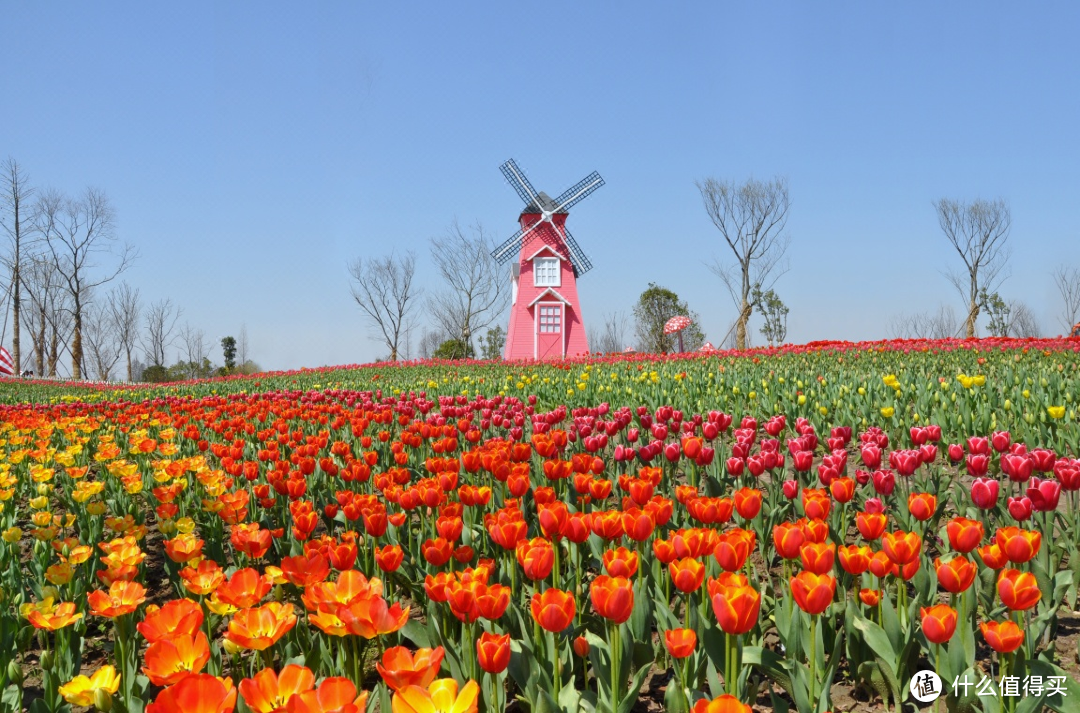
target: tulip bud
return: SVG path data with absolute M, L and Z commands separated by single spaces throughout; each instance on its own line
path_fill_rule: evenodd
M 52 669 L 55 663 L 55 653 L 51 650 L 46 650 L 41 655 L 39 661 L 39 665 L 42 670 L 48 671 Z
M 94 707 L 99 711 L 105 713 L 111 709 L 113 701 L 112 696 L 109 691 L 104 688 L 97 688 L 94 693 Z
M 7 676 L 8 680 L 18 686 L 22 683 L 23 677 L 21 667 L 16 660 L 10 660 L 7 666 Z
M 585 636 L 577 636 L 573 642 L 573 647 L 574 651 L 578 656 L 583 658 L 588 656 L 591 647 Z
M 797 481 L 793 480 L 788 480 L 783 483 L 783 492 L 785 497 L 789 499 L 793 499 L 799 494 L 799 485 Z

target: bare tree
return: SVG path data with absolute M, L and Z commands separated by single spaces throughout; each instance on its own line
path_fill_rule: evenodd
M 696 182 L 707 213 L 733 254 L 735 263 L 726 263 L 715 257 L 709 269 L 721 279 L 739 311 L 735 327 L 735 344 L 738 349 L 747 348 L 747 325 L 755 306 L 753 296 L 755 288 L 764 294 L 788 270 L 784 258 L 790 240 L 785 231 L 790 204 L 789 188 L 786 178 L 777 177 L 765 183 L 751 178 L 742 184 L 710 178 Z
M 116 326 L 107 304 L 92 303 L 85 309 L 83 333 L 85 347 L 84 355 L 92 369 L 85 369 L 86 373 L 92 371 L 98 380 L 109 380 L 113 369 L 119 360 L 123 350 L 123 346 L 117 337 Z
M 21 275 L 24 251 L 30 246 L 36 236 L 30 214 L 30 202 L 34 191 L 17 161 L 9 157 L 0 168 L 0 190 L 3 194 L 0 198 L 0 226 L 9 238 L 9 252 L 6 259 L 11 273 L 11 290 L 13 319 L 12 356 L 15 372 L 19 374 L 22 370 L 21 334 Z
M 604 315 L 602 324 L 596 327 L 590 327 L 591 331 L 588 337 L 588 341 L 595 353 L 613 353 L 622 352 L 629 343 L 626 336 L 628 328 L 628 320 L 626 314 L 621 312 Z
M 1059 265 L 1052 274 L 1054 283 L 1058 290 L 1062 300 L 1062 310 L 1057 318 L 1067 334 L 1080 318 L 1080 270 L 1073 266 Z
M 1010 303 L 1010 316 L 1009 335 L 1019 338 L 1034 338 L 1042 336 L 1042 332 L 1034 313 L 1027 304 L 1021 301 L 1015 300 Z
M 506 308 L 510 293 L 509 274 L 502 271 L 490 254 L 493 248 L 493 242 L 478 223 L 465 232 L 455 220 L 444 236 L 431 239 L 431 254 L 447 288 L 429 299 L 428 308 L 439 330 L 453 338 L 460 339 L 471 349 L 473 335 L 496 320 Z
M 927 312 L 897 315 L 890 320 L 890 334 L 892 338 L 899 339 L 946 339 L 956 336 L 958 323 L 955 311 L 951 305 L 940 304 L 935 312 Z
M 70 350 L 72 359 L 72 375 L 76 380 L 82 377 L 84 298 L 96 288 L 113 280 L 127 268 L 136 256 L 134 249 L 125 244 L 118 253 L 113 251 L 116 241 L 114 226 L 115 215 L 107 196 L 102 192 L 92 188 L 86 190 L 81 198 L 73 199 L 53 190 L 46 192 L 38 202 L 37 223 L 48 252 L 69 296 L 73 331 Z M 116 258 L 116 264 L 109 272 L 97 273 L 97 260 L 105 256 Z
M 431 358 L 440 345 L 449 338 L 445 333 L 437 330 L 425 330 L 419 341 L 417 349 L 419 358 L 426 359 Z
M 34 349 L 37 373 L 41 375 L 56 376 L 59 357 L 67 349 L 66 345 L 71 323 L 67 292 L 64 284 L 50 257 L 42 253 L 24 258 L 20 273 L 21 283 L 29 302 L 21 314 L 24 326 L 28 329 Z
M 938 215 L 939 224 L 949 243 L 961 257 L 965 271 L 947 273 L 946 277 L 968 303 L 968 311 L 965 321 L 966 337 L 975 337 L 977 319 L 983 306 L 979 298 L 981 293 L 993 293 L 1007 274 L 1009 252 L 1006 244 L 1011 230 L 1011 211 L 1003 199 L 988 201 L 977 199 L 969 203 L 940 198 L 934 205 Z
M 392 253 L 381 258 L 357 259 L 347 267 L 353 282 L 351 289 L 352 295 L 380 339 L 390 351 L 390 361 L 397 361 L 402 340 L 412 325 L 411 313 L 422 290 L 413 288 L 413 281 L 416 265 L 416 254 L 409 250 L 404 256 L 396 256 Z
M 118 341 L 126 358 L 126 377 L 128 382 L 133 381 L 133 354 L 137 344 L 142 313 L 142 308 L 139 290 L 132 287 L 125 281 L 111 291 L 108 297 L 107 304 L 110 319 Z
M 182 313 L 181 309 L 174 304 L 169 297 L 151 304 L 146 312 L 145 327 L 142 342 L 148 360 L 152 366 L 165 366 L 166 356 L 166 351 L 173 343 L 176 324 Z
M 237 339 L 237 361 L 241 368 L 249 361 L 249 344 L 246 324 L 242 324 Z
M 188 365 L 188 378 L 196 378 L 202 374 L 204 361 L 208 360 L 209 352 L 209 347 L 203 330 L 185 322 L 180 331 L 180 338 L 185 351 L 185 360 Z

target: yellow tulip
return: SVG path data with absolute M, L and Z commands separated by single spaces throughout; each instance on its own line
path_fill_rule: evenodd
M 1047 412 L 1050 417 L 1054 419 L 1062 419 L 1065 414 L 1065 406 L 1047 406 Z
M 109 700 L 99 695 L 98 690 L 113 696 L 118 691 L 120 678 L 112 665 L 106 665 L 99 669 L 90 677 L 83 675 L 77 676 L 67 683 L 59 688 L 59 692 L 67 702 L 73 705 L 86 707 L 94 706 L 96 701 L 100 699 L 105 703 Z
M 895 408 L 890 406 L 880 408 L 880 412 L 883 418 L 892 418 L 895 413 Z

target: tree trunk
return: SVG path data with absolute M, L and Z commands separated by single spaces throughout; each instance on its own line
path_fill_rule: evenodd
M 13 313 L 14 319 L 13 330 L 12 353 L 15 374 L 18 375 L 22 373 L 21 360 L 20 323 L 21 318 L 20 299 L 20 269 L 18 251 L 18 247 L 16 247 L 16 252 L 13 273 Z M 16 216 L 16 230 L 18 230 L 18 219 Z
M 35 344 L 37 376 L 45 376 L 46 327 L 46 319 L 43 307 L 40 314 L 40 323 L 38 337 Z
M 81 329 L 82 325 L 81 304 L 76 300 L 74 312 L 74 326 L 73 337 L 71 346 L 72 362 L 72 376 L 74 380 L 82 380 L 82 371 L 83 353 Z
M 48 361 L 48 376 L 53 377 L 57 376 L 57 365 L 59 357 L 59 334 L 55 328 L 51 330 L 49 346 Z
M 131 353 L 130 349 L 124 351 L 126 351 L 127 383 L 130 383 L 133 381 Z
M 975 337 L 976 323 L 979 311 L 979 306 L 974 298 L 971 298 L 970 307 L 968 318 L 966 324 L 966 337 L 970 339 Z
M 741 311 L 737 321 L 736 336 L 736 348 L 744 351 L 747 347 L 747 324 L 749 319 L 752 314 L 752 307 L 744 297 L 742 304 Z

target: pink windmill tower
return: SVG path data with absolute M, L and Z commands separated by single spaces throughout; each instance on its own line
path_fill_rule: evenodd
M 593 267 L 565 226 L 569 209 L 605 183 L 595 171 L 554 199 L 542 192 L 537 192 L 511 158 L 499 168 L 526 205 L 518 218 L 521 229 L 492 252 L 492 256 L 498 263 L 505 263 L 516 256 L 518 261 L 511 265 L 512 293 L 510 321 L 504 350 L 505 359 L 541 359 L 558 358 L 588 352 L 588 344 L 576 284 L 576 279 Z

